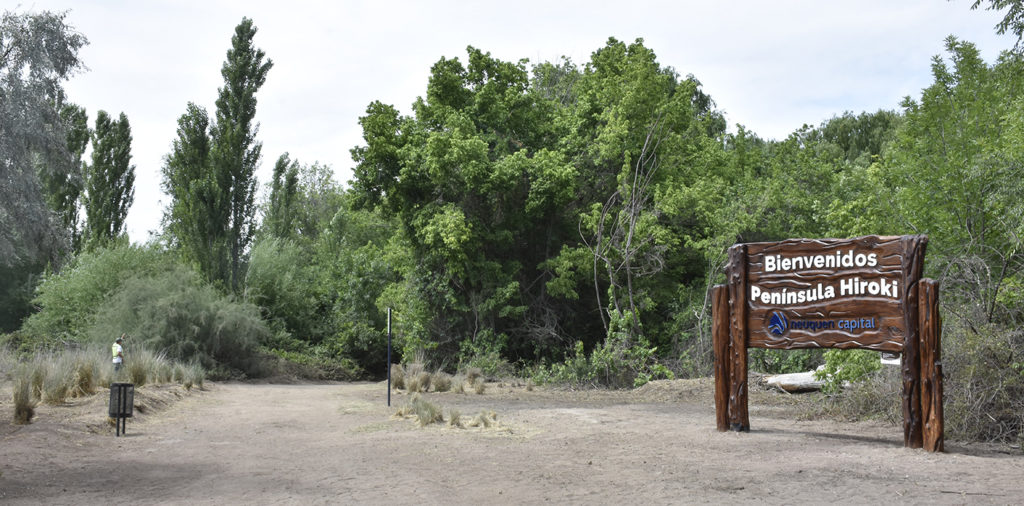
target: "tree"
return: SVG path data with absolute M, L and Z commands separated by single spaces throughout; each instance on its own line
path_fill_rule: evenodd
M 210 162 L 228 218 L 225 237 L 229 254 L 228 286 L 236 292 L 240 289 L 244 273 L 242 269 L 242 257 L 251 242 L 255 226 L 255 207 L 254 200 L 257 184 L 254 173 L 259 163 L 262 144 L 255 140 L 259 125 L 254 122 L 257 102 L 255 94 L 264 83 L 272 63 L 269 59 L 264 61 L 265 53 L 252 45 L 257 30 L 250 19 L 244 18 L 237 27 L 221 73 L 225 82 L 216 101 L 215 123 L 211 129 Z
M 86 221 L 86 241 L 91 246 L 109 243 L 120 236 L 125 232 L 125 220 L 134 197 L 135 166 L 131 164 L 131 129 L 126 115 L 122 112 L 117 120 L 112 120 L 106 112 L 101 110 L 97 114 L 93 136 L 92 163 L 86 167 L 86 194 L 85 199 Z
M 205 110 L 193 103 L 188 103 L 187 112 L 178 119 L 177 137 L 172 144 L 172 151 L 165 159 L 162 184 L 164 190 L 171 198 L 171 203 L 165 211 L 164 221 L 172 245 L 180 250 L 185 259 L 195 265 L 209 282 L 227 280 L 227 251 L 224 239 L 228 217 L 221 203 L 223 199 L 210 165 L 210 155 L 209 118 Z
M 995 27 L 998 34 L 1005 34 L 1008 30 L 1017 37 L 1016 48 L 1020 49 L 1022 41 L 1024 41 L 1024 3 L 1020 0 L 975 0 L 971 7 L 972 10 L 976 10 L 984 3 L 989 3 L 985 10 L 997 10 L 1008 9 L 1002 20 Z
M 82 158 L 90 140 L 90 130 L 88 126 L 88 117 L 84 108 L 75 104 L 64 104 L 60 111 L 60 116 L 67 133 L 66 138 L 67 146 L 71 161 L 68 172 L 49 171 L 41 175 L 50 206 L 58 215 L 62 229 L 69 233 L 73 251 L 79 251 L 81 239 L 79 216 L 82 192 L 84 188 L 83 162 Z
M 4 11 L 0 24 L 0 331 L 13 331 L 31 310 L 30 300 L 39 275 L 48 266 L 59 267 L 69 244 L 69 231 L 73 226 L 81 178 L 76 147 L 68 147 L 71 134 L 61 116 L 65 103 L 62 83 L 82 67 L 77 51 L 87 43 L 86 38 L 65 22 L 65 15 L 46 12 L 35 14 L 20 14 Z
M 298 177 L 299 167 L 298 161 L 290 160 L 288 154 L 286 153 L 279 157 L 275 164 L 267 207 L 262 224 L 267 233 L 274 237 L 285 239 L 291 238 L 295 231 L 297 208 Z
M 67 144 L 67 138 L 60 113 L 64 98 L 62 83 L 82 67 L 77 51 L 87 43 L 86 38 L 65 22 L 65 15 L 46 12 L 35 14 L 16 14 L 5 11 L 0 22 L 0 178 L 3 182 L 0 186 L 0 264 L 8 266 L 30 262 L 56 261 L 67 244 L 67 236 L 48 203 L 40 180 L 67 180 L 77 169 Z
M 257 182 L 254 173 L 260 159 L 261 143 L 254 140 L 259 126 L 253 123 L 256 106 L 255 93 L 264 82 L 272 63 L 264 60 L 264 52 L 251 45 L 256 29 L 247 17 L 237 26 L 221 72 L 226 84 L 220 89 L 213 123 L 202 107 L 189 102 L 186 113 L 178 121 L 177 138 L 163 168 L 163 188 L 173 199 L 164 215 L 172 243 L 180 248 L 185 258 L 197 264 L 207 279 L 233 291 L 240 290 L 244 273 L 242 269 L 243 256 L 251 242 L 254 229 L 254 196 Z

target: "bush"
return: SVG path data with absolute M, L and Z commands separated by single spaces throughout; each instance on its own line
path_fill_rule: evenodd
M 823 392 L 828 393 L 838 393 L 845 383 L 855 383 L 863 380 L 881 368 L 880 356 L 878 352 L 867 350 L 850 350 L 830 349 L 824 353 L 824 368 L 815 372 L 815 378 L 824 381 Z
M 781 374 L 811 371 L 823 363 L 822 351 L 809 349 L 789 350 L 782 350 L 754 348 L 749 350 L 748 358 L 750 370 L 768 374 Z
M 31 344 L 42 344 L 50 348 L 63 343 L 83 341 L 87 330 L 94 322 L 99 309 L 113 294 L 117 293 L 124 282 L 130 279 L 155 275 L 171 268 L 175 263 L 156 247 L 146 247 L 127 245 L 117 245 L 81 254 L 60 272 L 48 275 L 38 288 L 33 304 L 42 309 L 25 320 L 23 332 Z
M 1017 444 L 1024 442 L 1024 358 L 1024 334 L 1019 330 L 993 325 L 972 328 L 952 320 L 944 326 L 942 359 L 944 379 L 944 411 L 946 434 L 956 439 Z
M 178 267 L 166 273 L 150 278 L 136 278 L 125 281 L 120 291 L 100 308 L 95 324 L 88 330 L 92 341 L 106 343 L 112 336 L 126 330 L 132 339 L 151 349 L 160 350 L 172 359 L 183 362 L 197 361 L 205 368 L 212 370 L 221 364 L 251 375 L 260 375 L 263 371 L 256 353 L 258 341 L 269 338 L 271 332 L 260 318 L 258 309 L 251 304 L 236 302 L 200 281 L 196 273 L 183 267 Z
M 578 341 L 575 346 L 574 355 L 569 357 L 562 364 L 552 364 L 549 368 L 542 365 L 533 373 L 533 380 L 539 383 L 562 383 L 578 386 L 596 386 L 601 385 L 614 388 L 623 388 L 638 387 L 654 379 L 662 378 L 673 379 L 674 375 L 668 368 L 656 361 L 656 348 L 650 347 L 643 340 L 631 346 L 627 345 L 620 337 L 613 336 L 597 347 L 587 356 L 582 342 Z

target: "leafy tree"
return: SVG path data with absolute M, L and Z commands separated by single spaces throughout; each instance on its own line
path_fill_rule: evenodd
M 262 143 L 255 140 L 259 125 L 253 123 L 257 103 L 255 94 L 264 83 L 272 62 L 264 59 L 265 53 L 252 45 L 257 30 L 250 19 L 244 18 L 237 27 L 221 73 L 225 84 L 219 90 L 216 102 L 215 123 L 211 128 L 210 162 L 228 220 L 225 238 L 229 255 L 229 269 L 225 280 L 230 288 L 237 291 L 241 288 L 243 273 L 242 256 L 249 245 L 255 228 L 255 203 L 256 181 L 254 173 L 259 162 Z
M 68 148 L 67 137 L 60 113 L 64 98 L 62 83 L 82 67 L 77 51 L 87 43 L 86 38 L 65 22 L 65 15 L 46 12 L 35 14 L 17 14 L 5 11 L 0 22 L 0 177 L 4 182 L 0 187 L 0 264 L 8 266 L 55 261 L 67 245 L 67 236 L 48 203 L 40 180 L 59 181 L 71 180 L 78 169 Z
M 69 245 L 77 214 L 77 197 L 81 187 L 80 154 L 75 125 L 80 124 L 60 115 L 71 107 L 65 101 L 62 83 L 82 67 L 77 53 L 87 42 L 86 38 L 65 22 L 65 15 L 47 12 L 19 14 L 4 10 L 0 22 L 0 323 L 0 331 L 13 331 L 32 309 L 29 302 L 40 275 L 47 266 L 58 268 Z
M 172 152 L 166 157 L 163 169 L 162 187 L 171 198 L 171 203 L 165 211 L 164 221 L 172 245 L 178 248 L 185 259 L 196 266 L 208 281 L 221 281 L 227 278 L 228 269 L 226 244 L 223 238 L 228 217 L 221 203 L 223 199 L 216 180 L 210 168 L 210 156 L 209 117 L 204 109 L 189 102 L 186 113 L 178 119 L 177 137 L 172 144 Z
M 97 114 L 93 136 L 92 163 L 86 167 L 86 186 L 85 207 L 87 220 L 86 239 L 91 246 L 109 243 L 125 233 L 125 220 L 134 197 L 135 166 L 131 164 L 131 129 L 127 117 L 122 112 L 117 120 L 112 120 L 106 112 L 101 110 Z
M 179 247 L 186 259 L 196 264 L 209 280 L 222 283 L 225 288 L 237 291 L 242 287 L 243 255 L 250 244 L 255 226 L 254 220 L 256 179 L 254 173 L 260 159 L 261 143 L 254 140 L 259 126 L 253 123 L 256 106 L 255 93 L 264 82 L 272 63 L 264 60 L 264 51 L 253 48 L 253 38 L 257 30 L 247 17 L 237 26 L 221 72 L 226 84 L 219 91 L 213 123 L 204 109 L 192 103 L 178 122 L 177 138 L 163 168 L 163 188 L 173 199 L 165 215 L 172 243 Z
M 68 172 L 48 172 L 43 177 L 46 192 L 51 208 L 58 214 L 62 228 L 70 234 L 72 250 L 76 251 L 80 250 L 81 234 L 79 219 L 79 209 L 81 205 L 81 196 L 85 185 L 82 158 L 90 140 L 90 131 L 88 125 L 88 117 L 84 108 L 74 104 L 64 104 L 59 113 L 67 133 L 66 140 L 72 163 Z
M 975 0 L 971 7 L 972 10 L 976 10 L 985 3 L 989 3 L 985 10 L 999 10 L 1008 9 L 1002 20 L 995 27 L 998 34 L 1004 34 L 1008 31 L 1017 37 L 1016 48 L 1020 49 L 1022 41 L 1024 41 L 1024 3 L 1020 0 L 986 0 Z
M 286 152 L 275 163 L 269 197 L 262 225 L 269 234 L 275 237 L 288 239 L 295 234 L 295 226 L 297 210 L 298 179 L 299 165 L 297 161 L 290 160 Z
M 919 101 L 908 97 L 903 103 L 906 118 L 888 156 L 889 166 L 885 183 L 895 192 L 897 225 L 930 235 L 931 267 L 943 283 L 944 292 L 973 302 L 969 319 L 977 325 L 998 319 L 1000 294 L 1006 287 L 1006 282 L 1024 270 L 1024 252 L 1020 225 L 1024 219 L 1021 146 L 1013 133 L 1018 127 L 1021 83 L 1024 62 L 1014 55 L 1004 54 L 998 63 L 990 66 L 983 61 L 975 45 L 950 37 L 945 43 L 952 66 L 936 56 L 932 66 L 935 82 L 923 91 Z
M 401 117 L 394 108 L 375 101 L 361 120 L 367 145 L 352 150 L 357 164 L 353 188 L 358 198 L 366 204 L 380 203 L 386 211 L 399 217 L 418 265 L 412 274 L 417 291 L 429 309 L 430 321 L 423 323 L 434 345 L 446 352 L 504 346 L 508 333 L 516 334 L 514 354 L 529 354 L 550 345 L 558 320 L 545 302 L 544 261 L 561 246 L 560 236 L 574 234 L 574 226 L 564 220 L 562 210 L 574 195 L 575 171 L 550 137 L 552 107 L 544 97 L 530 91 L 525 62 L 502 62 L 470 46 L 467 67 L 457 59 L 441 59 L 433 68 L 425 96 L 414 103 L 415 117 Z

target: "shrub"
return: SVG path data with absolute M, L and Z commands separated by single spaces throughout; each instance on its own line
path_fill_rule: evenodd
M 45 345 L 49 347 L 68 342 L 79 342 L 85 339 L 87 329 L 94 323 L 100 307 L 114 294 L 118 292 L 122 284 L 128 279 L 151 276 L 171 268 L 174 264 L 159 248 L 123 244 L 80 254 L 60 272 L 48 275 L 39 286 L 33 304 L 42 309 L 25 320 L 23 332 L 31 343 Z
M 213 370 L 219 363 L 255 376 L 262 372 L 257 354 L 257 343 L 270 335 L 268 327 L 260 318 L 258 309 L 253 305 L 234 301 L 199 280 L 198 275 L 188 269 L 178 267 L 164 274 L 149 278 L 136 278 L 125 281 L 120 291 L 102 306 L 95 325 L 90 328 L 89 335 L 96 342 L 107 342 L 110 335 L 117 335 L 122 329 L 147 348 L 160 350 L 173 359 L 184 362 L 197 361 L 205 368 Z
M 830 349 L 824 353 L 825 367 L 815 372 L 815 378 L 824 381 L 823 392 L 828 393 L 837 393 L 845 383 L 853 383 L 862 381 L 881 368 L 880 356 L 878 352 L 867 350 L 850 350 Z
M 602 385 L 614 388 L 639 387 L 654 379 L 662 378 L 673 379 L 674 375 L 668 368 L 657 362 L 655 354 L 657 349 L 649 346 L 642 338 L 632 345 L 627 344 L 622 337 L 613 335 L 602 344 L 596 347 L 589 356 L 585 353 L 583 343 L 577 340 L 573 354 L 560 364 L 553 364 L 549 367 L 540 366 L 534 371 L 532 379 L 539 383 L 564 383 L 576 386 L 593 386 Z
M 944 413 L 946 434 L 952 438 L 977 441 L 986 441 L 1019 444 L 1024 442 L 1024 360 L 1024 334 L 1020 330 L 993 325 L 971 327 L 954 320 L 944 326 L 942 359 L 944 379 Z

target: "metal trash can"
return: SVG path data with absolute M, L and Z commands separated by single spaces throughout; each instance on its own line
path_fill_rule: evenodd
M 110 386 L 110 395 L 108 412 L 108 416 L 115 419 L 116 425 L 116 437 L 126 432 L 126 419 L 133 416 L 134 383 L 112 383 Z

